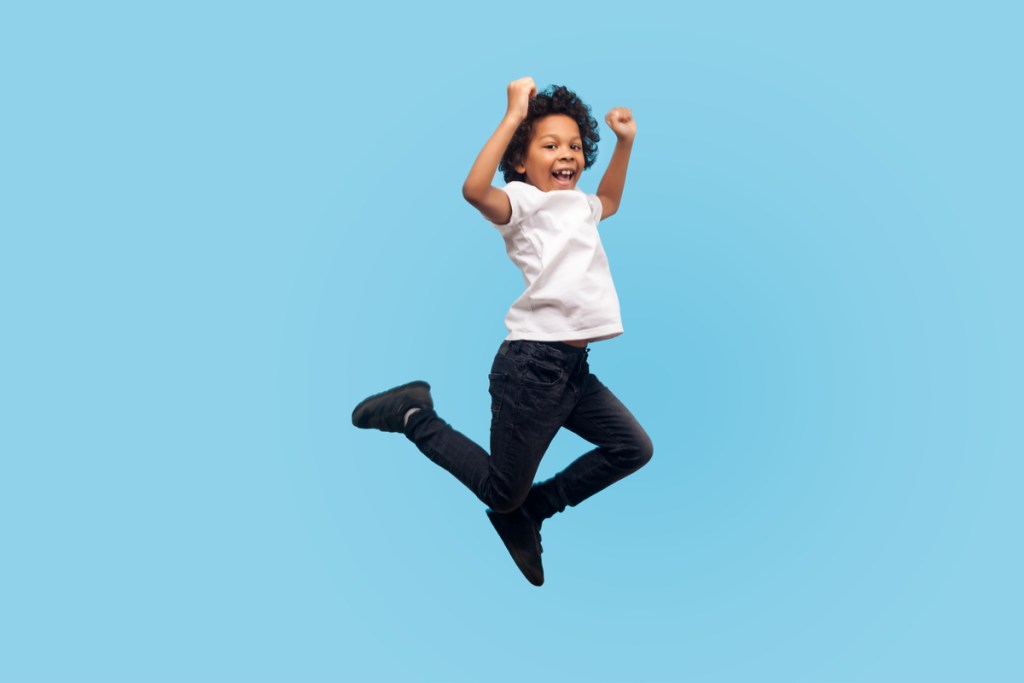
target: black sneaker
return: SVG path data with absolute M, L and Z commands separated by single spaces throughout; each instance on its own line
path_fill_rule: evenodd
M 421 381 L 414 381 L 366 398 L 355 407 L 352 416 L 352 423 L 357 427 L 367 429 L 371 428 L 389 432 L 404 432 L 404 415 L 409 409 L 416 407 L 432 409 L 433 404 L 428 383 Z
M 486 514 L 505 545 L 517 566 L 531 584 L 541 586 L 544 581 L 543 568 L 541 558 L 542 549 L 540 533 L 540 524 L 534 521 L 522 507 L 510 513 L 498 513 L 488 509 Z

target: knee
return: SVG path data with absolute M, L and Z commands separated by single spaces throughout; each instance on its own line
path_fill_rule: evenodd
M 529 486 L 521 491 L 517 490 L 513 491 L 492 490 L 491 494 L 485 502 L 493 512 L 504 513 L 513 512 L 523 505 L 529 493 Z
M 648 463 L 651 459 L 653 455 L 653 444 L 646 432 L 640 429 L 635 435 L 631 441 L 623 457 L 624 464 L 628 467 L 630 471 L 636 471 Z

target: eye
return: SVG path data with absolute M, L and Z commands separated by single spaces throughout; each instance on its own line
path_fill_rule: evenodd
M 574 145 L 571 145 L 571 149 L 578 151 L 579 151 L 582 149 L 581 145 L 576 144 L 572 144 Z

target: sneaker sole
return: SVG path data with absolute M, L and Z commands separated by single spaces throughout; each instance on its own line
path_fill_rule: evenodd
M 488 510 L 487 516 L 495 530 L 498 534 L 517 567 L 528 581 L 535 586 L 539 586 L 543 585 L 544 579 L 543 575 L 537 576 L 530 571 L 530 567 L 526 560 L 517 549 L 509 545 L 503 532 L 504 526 L 501 521 L 498 513 Z

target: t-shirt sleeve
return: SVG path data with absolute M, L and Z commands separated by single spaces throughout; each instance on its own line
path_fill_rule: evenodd
M 511 207 L 511 216 L 509 222 L 503 225 L 493 224 L 497 229 L 508 228 L 518 225 L 525 218 L 533 212 L 535 207 L 535 201 L 531 192 L 534 188 L 525 183 L 516 181 L 512 181 L 502 188 L 509 198 Z
M 603 210 L 603 206 L 598 195 L 587 195 L 587 199 L 590 206 L 592 216 L 595 224 L 599 223 L 601 219 Z

